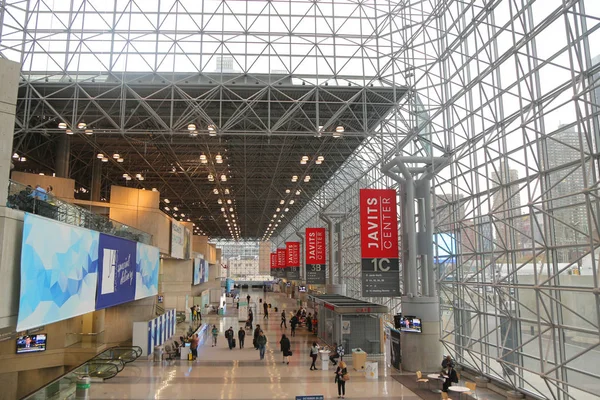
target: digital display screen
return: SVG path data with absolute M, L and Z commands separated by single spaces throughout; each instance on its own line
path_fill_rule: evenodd
M 29 335 L 18 337 L 16 342 L 17 344 L 17 354 L 24 353 L 40 352 L 46 350 L 46 334 L 38 334 L 34 335 Z
M 298 289 L 299 292 L 305 292 L 307 291 L 306 286 L 299 286 Z
M 407 332 L 422 333 L 422 326 L 420 318 L 417 318 L 413 316 L 406 316 L 401 319 L 400 330 L 403 332 Z

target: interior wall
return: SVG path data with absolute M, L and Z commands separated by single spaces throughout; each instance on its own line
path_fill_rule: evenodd
M 162 259 L 162 272 L 159 291 L 164 297 L 164 302 L 163 304 L 165 309 L 170 309 L 174 308 L 178 311 L 186 311 L 186 307 L 185 300 L 187 296 L 192 294 L 193 270 L 193 260 Z
M 105 340 L 107 347 L 118 345 L 124 343 L 130 342 L 133 334 L 133 322 L 147 321 L 154 318 L 154 308 L 156 297 L 150 297 L 123 304 L 105 309 L 104 321 L 105 331 Z
M 0 328 L 16 327 L 17 317 L 19 304 L 20 282 L 20 266 L 24 212 L 4 207 L 0 207 L 0 277 L 0 292 L 2 295 L 2 301 L 0 301 Z
M 41 387 L 64 374 L 65 370 L 63 366 L 47 368 L 41 368 L 39 369 L 22 371 L 18 373 L 18 379 L 17 398 L 21 398 Z
M 53 188 L 53 192 L 56 197 L 70 201 L 74 200 L 75 181 L 72 179 L 55 177 L 47 175 L 34 174 L 16 171 L 11 172 L 11 179 L 24 185 L 29 185 L 35 188 L 36 185 L 39 185 L 45 189 L 51 185 Z

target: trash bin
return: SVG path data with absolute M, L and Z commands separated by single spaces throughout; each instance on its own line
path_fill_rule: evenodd
M 329 368 L 330 359 L 329 361 L 330 351 L 328 350 L 320 350 L 319 353 L 320 358 L 321 362 L 321 369 L 324 370 L 328 370 Z
M 154 349 L 154 362 L 161 362 L 163 357 L 163 350 L 162 346 L 155 346 Z
M 353 369 L 358 371 L 366 369 L 365 368 L 365 366 L 367 357 L 367 353 L 363 351 L 359 348 L 355 348 L 357 349 L 352 349 L 352 359 Z
M 378 362 L 369 361 L 365 363 L 365 373 L 366 379 L 378 379 Z
M 88 376 L 82 376 L 77 378 L 76 384 L 76 388 L 75 399 L 78 400 L 88 400 L 90 399 L 89 390 L 91 382 L 91 378 Z

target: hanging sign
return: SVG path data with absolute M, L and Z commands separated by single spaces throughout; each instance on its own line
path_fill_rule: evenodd
M 325 232 L 325 228 L 306 228 L 305 234 L 306 252 L 305 258 L 306 260 L 306 283 L 318 285 L 326 284 L 326 255 Z
M 278 275 L 276 275 L 280 278 L 285 278 L 286 276 L 285 272 L 286 260 L 286 249 L 277 249 L 277 265 Z
M 290 280 L 300 280 L 300 242 L 286 242 L 286 278 Z
M 360 216 L 361 238 L 362 295 L 366 297 L 387 297 L 400 296 L 399 267 L 398 234 L 396 196 L 396 191 L 392 189 L 360 189 Z

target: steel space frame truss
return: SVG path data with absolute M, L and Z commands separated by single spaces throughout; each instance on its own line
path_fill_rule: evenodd
M 445 260 L 437 264 L 438 286 L 441 304 L 441 338 L 448 352 L 466 367 L 515 389 L 545 399 L 596 399 L 600 382 L 600 369 L 597 365 L 600 347 L 599 229 L 598 144 L 600 133 L 600 3 L 586 0 L 554 1 L 498 0 L 492 1 L 404 1 L 396 15 L 394 35 L 405 45 L 394 54 L 396 70 L 384 68 L 381 75 L 389 79 L 407 79 L 412 94 L 387 122 L 400 136 L 398 143 L 387 143 L 386 138 L 372 138 L 355 152 L 274 241 L 280 245 L 306 226 L 321 226 L 317 213 L 329 210 L 349 213 L 345 226 L 343 279 L 348 285 L 348 295 L 361 298 L 358 196 L 360 187 L 395 187 L 378 169 L 395 155 L 442 156 L 445 152 L 452 154 L 452 163 L 437 176 L 434 185 L 434 210 L 438 254 L 447 253 Z M 400 310 L 399 298 L 368 299 Z M 440 243 L 443 235 L 452 242 Z
M 398 3 L 386 1 L 376 3 L 335 0 L 326 2 L 218 1 L 196 1 L 186 0 L 109 2 L 98 0 L 60 2 L 7 0 L 0 3 L 0 56 L 21 62 L 22 70 L 14 151 L 27 158 L 27 165 L 17 163 L 16 169 L 48 173 L 54 172 L 56 143 L 65 132 L 56 128 L 61 121 L 76 132 L 71 139 L 71 175 L 81 187 L 88 188 L 93 168 L 102 168 L 103 197 L 108 197 L 111 184 L 124 184 L 123 174 L 144 175 L 144 183 L 134 179 L 127 185 L 157 189 L 166 198 L 180 211 L 197 224 L 196 232 L 216 237 L 260 237 L 273 233 L 267 229 L 282 198 L 290 205 L 285 217 L 291 218 L 365 138 L 371 136 L 405 92 L 399 81 L 393 85 L 378 73 L 383 65 L 389 65 L 398 43 L 381 40 L 382 32 L 394 29 L 390 21 L 396 15 Z M 93 160 L 96 153 L 124 155 L 125 163 L 119 164 L 111 158 L 106 165 Z M 74 128 L 83 120 L 96 132 L 91 137 Z M 234 203 L 225 207 L 216 204 L 217 196 L 225 198 L 227 189 Z M 343 141 L 331 138 L 338 125 L 345 126 Z M 189 123 L 196 123 L 198 136 L 190 138 Z M 210 158 L 207 166 L 199 164 L 200 153 Z M 215 155 L 222 154 L 227 161 L 217 166 Z M 311 159 L 305 166 L 298 163 L 304 154 Z M 320 167 L 314 161 L 319 155 L 326 159 Z M 215 183 L 205 182 L 209 172 L 215 176 Z M 222 174 L 230 176 L 226 184 L 218 180 Z M 209 136 L 208 126 L 214 127 L 216 137 Z M 299 176 L 299 183 L 288 182 L 293 175 Z M 300 198 L 293 197 L 298 189 L 303 193 Z M 301 182 L 309 174 L 311 182 Z

